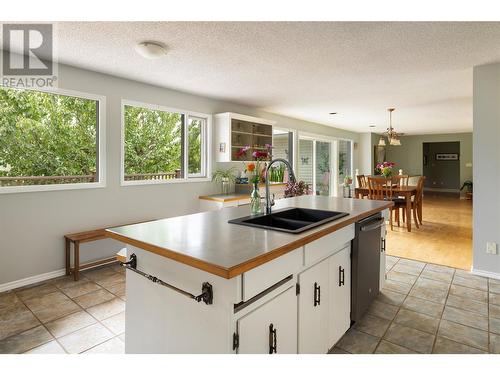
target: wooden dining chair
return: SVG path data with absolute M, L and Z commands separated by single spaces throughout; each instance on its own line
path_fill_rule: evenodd
M 418 230 L 419 224 L 422 225 L 422 217 L 421 213 L 422 211 L 423 189 L 425 178 L 425 176 L 420 176 L 417 183 L 416 193 L 411 203 L 411 207 L 413 219 Z M 405 222 L 406 210 L 406 200 L 397 198 L 393 200 L 395 204 L 396 216 L 396 220 L 399 227 L 400 209 L 402 210 L 402 214 L 403 222 Z M 411 216 L 410 218 L 406 218 L 411 221 Z
M 393 183 L 391 179 L 382 178 L 378 177 L 367 177 L 368 185 L 368 199 L 377 200 L 387 200 L 392 201 L 393 197 L 393 191 L 392 189 Z M 390 222 L 391 230 L 393 230 L 393 216 L 394 206 L 390 208 Z
M 402 218 L 403 223 L 405 223 L 406 217 L 406 212 L 405 208 L 406 202 L 405 198 L 401 196 L 398 196 L 397 199 L 394 199 L 395 203 L 398 207 L 397 206 L 396 216 L 395 220 L 396 219 L 398 226 L 400 226 L 400 217 Z M 393 185 L 396 187 L 408 186 L 409 184 L 409 179 L 410 179 L 409 175 L 396 175 L 392 177 Z M 402 208 L 402 211 L 401 216 L 400 213 L 400 208 Z
M 356 178 L 357 178 L 358 186 L 359 188 L 364 189 L 368 189 L 368 183 L 367 179 L 368 177 L 364 175 L 357 175 Z M 366 196 L 362 195 L 361 194 L 361 199 L 362 199 Z
M 393 183 L 397 186 L 408 186 L 409 180 L 409 175 L 397 175 L 392 177 Z

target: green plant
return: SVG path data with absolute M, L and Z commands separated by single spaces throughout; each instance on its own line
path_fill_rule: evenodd
M 236 171 L 235 167 L 232 167 L 228 169 L 219 169 L 213 172 L 212 177 L 212 181 L 219 183 L 225 182 L 229 182 L 234 183 L 236 179 L 236 174 L 235 176 Z

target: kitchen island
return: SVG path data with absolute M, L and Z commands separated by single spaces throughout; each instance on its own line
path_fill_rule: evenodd
M 349 327 L 351 304 L 351 241 L 355 236 L 355 223 L 385 210 L 393 204 L 388 202 L 313 196 L 304 196 L 277 201 L 274 210 L 295 207 L 345 212 L 349 215 L 299 234 L 295 234 L 231 224 L 229 220 L 248 215 L 248 207 L 236 207 L 109 229 L 108 236 L 127 244 L 127 254 L 130 261 L 127 271 L 126 300 L 126 353 L 326 353 Z M 374 270 L 378 276 L 380 264 Z

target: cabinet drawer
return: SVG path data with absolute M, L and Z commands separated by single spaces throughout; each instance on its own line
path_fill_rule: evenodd
M 243 289 L 242 299 L 246 301 L 288 276 L 297 272 L 303 266 L 303 248 L 299 248 L 247 272 L 243 273 L 242 277 Z
M 354 237 L 354 224 L 350 225 L 312 242 L 306 245 L 304 250 L 305 252 L 305 265 L 308 266 L 313 264 L 319 260 L 329 256 L 344 248 L 346 243 L 350 242 Z

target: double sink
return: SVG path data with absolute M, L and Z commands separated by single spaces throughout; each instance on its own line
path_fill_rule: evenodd
M 319 210 L 317 209 L 295 208 L 289 208 L 277 211 L 268 214 L 255 216 L 250 216 L 229 220 L 230 223 L 248 226 L 297 234 L 313 228 L 349 215 L 349 213 L 343 212 Z

